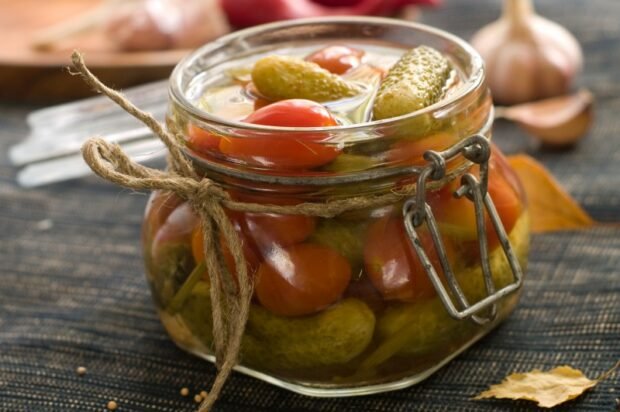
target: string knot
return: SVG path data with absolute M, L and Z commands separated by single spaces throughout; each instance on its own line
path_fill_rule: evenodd
M 192 194 L 188 196 L 197 208 L 201 208 L 207 205 L 212 205 L 215 203 L 219 203 L 227 197 L 221 188 L 218 187 L 211 179 L 204 178 L 197 181 Z

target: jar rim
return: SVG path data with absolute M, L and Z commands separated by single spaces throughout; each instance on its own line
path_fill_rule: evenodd
M 231 33 L 201 47 L 183 58 L 175 67 L 170 77 L 169 84 L 169 97 L 184 109 L 189 115 L 200 120 L 208 122 L 215 126 L 232 127 L 238 130 L 257 131 L 262 132 L 271 131 L 283 133 L 330 132 L 355 132 L 374 127 L 389 127 L 404 121 L 408 121 L 448 107 L 460 101 L 468 96 L 484 83 L 484 66 L 482 58 L 474 48 L 463 39 L 444 30 L 422 24 L 389 18 L 354 16 L 332 17 L 297 19 L 260 25 Z M 459 88 L 452 95 L 424 108 L 403 115 L 390 118 L 346 125 L 341 125 L 322 127 L 289 127 L 260 125 L 225 119 L 211 114 L 199 108 L 188 99 L 182 89 L 182 81 L 186 71 L 199 59 L 241 38 L 276 29 L 293 28 L 306 25 L 327 23 L 336 24 L 367 23 L 395 27 L 407 28 L 441 38 L 460 48 L 470 59 L 470 73 Z

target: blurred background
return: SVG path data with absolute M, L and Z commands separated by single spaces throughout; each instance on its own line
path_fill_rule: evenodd
M 86 54 L 89 65 L 100 78 L 109 85 L 119 88 L 165 78 L 176 63 L 189 51 L 235 29 L 278 20 L 329 15 L 368 15 L 399 16 L 409 19 L 416 19 L 421 7 L 436 8 L 441 0 L 123 0 L 58 0 L 42 3 L 36 0 L 13 1 L 0 0 L 0 32 L 2 36 L 0 51 L 0 98 L 23 101 L 48 103 L 85 96 L 90 92 L 81 82 L 67 75 L 63 68 L 69 64 L 70 51 L 77 48 Z

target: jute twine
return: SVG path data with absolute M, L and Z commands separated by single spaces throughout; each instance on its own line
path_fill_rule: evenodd
M 346 211 L 377 207 L 393 204 L 415 194 L 415 185 L 405 186 L 401 190 L 377 195 L 360 196 L 320 203 L 302 203 L 294 205 L 280 205 L 249 203 L 232 200 L 226 191 L 211 180 L 198 175 L 190 162 L 183 154 L 182 137 L 171 133 L 151 115 L 139 109 L 118 92 L 106 86 L 89 71 L 81 54 L 75 50 L 72 55 L 72 62 L 77 74 L 93 89 L 109 98 L 130 114 L 146 125 L 167 147 L 169 154 L 167 171 L 149 168 L 132 161 L 123 151 L 119 145 L 97 137 L 89 139 L 81 148 L 84 160 L 97 175 L 120 186 L 137 190 L 160 190 L 173 192 L 190 203 L 201 220 L 203 232 L 205 265 L 211 283 L 210 294 L 212 305 L 214 352 L 218 371 L 210 391 L 199 407 L 198 412 L 209 411 L 218 397 L 233 368 L 237 364 L 243 335 L 248 317 L 254 286 L 252 277 L 248 273 L 241 241 L 225 212 L 225 208 L 244 212 L 292 214 L 329 218 Z M 221 245 L 218 241 L 220 232 L 234 260 L 238 282 L 234 282 L 222 258 Z M 457 172 L 435 182 L 430 182 L 427 188 L 438 188 L 461 173 Z

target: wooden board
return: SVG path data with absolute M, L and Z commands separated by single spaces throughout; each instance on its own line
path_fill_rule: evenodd
M 58 42 L 51 51 L 36 51 L 32 46 L 33 38 L 44 29 L 89 11 L 101 5 L 101 0 L 55 0 L 51 1 L 31 0 L 0 0 L 0 99 L 7 101 L 52 102 L 77 98 L 92 94 L 79 79 L 67 73 L 66 67 L 70 64 L 70 54 L 73 49 L 78 49 L 84 53 L 88 67 L 106 83 L 118 89 L 167 77 L 174 66 L 190 50 L 178 50 L 135 52 L 125 52 L 117 50 L 101 29 L 97 28 Z

